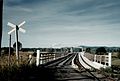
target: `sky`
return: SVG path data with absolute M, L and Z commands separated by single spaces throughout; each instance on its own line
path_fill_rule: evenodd
M 120 0 L 2 0 L 4 1 L 3 12 L 3 30 L 2 43 L 2 47 L 10 46 L 9 45 L 9 37 L 8 32 L 13 29 L 6 24 L 10 22 L 14 24 L 19 25 L 21 22 L 26 21 L 22 28 L 26 30 L 26 33 L 19 32 L 19 40 L 22 44 L 24 48 L 29 47 L 27 48 L 38 47 L 42 47 L 69 46 L 78 46 L 82 45 L 91 46 L 120 46 L 120 31 L 119 33 L 120 27 Z M 15 41 L 15 35 L 14 31 L 11 35 L 12 35 L 12 45 Z

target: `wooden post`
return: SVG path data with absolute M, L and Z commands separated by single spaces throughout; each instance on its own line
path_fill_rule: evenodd
M 40 50 L 37 50 L 37 54 L 36 61 L 36 65 L 37 67 L 40 63 L 39 64 L 40 58 Z
M 8 23 L 7 25 L 13 28 L 12 30 L 7 33 L 10 34 L 15 31 L 15 35 L 16 47 L 16 60 L 18 65 L 19 63 L 19 56 L 18 43 L 18 30 L 19 30 L 24 33 L 25 33 L 25 30 L 21 28 L 20 28 L 25 22 L 24 20 L 21 24 L 17 25 L 15 25 L 9 22 Z
M 32 64 L 32 55 L 29 55 L 29 63 Z
M 11 49 L 11 33 L 9 36 L 9 50 L 8 61 L 8 66 L 10 66 L 10 61 Z
M 1 55 L 1 48 L 2 36 L 2 24 L 3 18 L 2 20 L 3 15 L 2 17 L 3 13 L 3 0 L 0 0 L 0 12 L 1 10 L 0 15 L 0 19 L 1 17 L 0 21 L 1 19 L 0 24 L 0 57 Z
M 108 54 L 109 57 L 108 62 L 108 66 L 111 67 L 111 53 Z
M 18 43 L 18 26 L 16 25 L 15 35 L 16 45 L 16 58 L 18 65 L 19 63 L 19 56 Z
M 55 60 L 55 54 L 53 54 L 54 56 L 53 55 L 53 60 Z
M 94 55 L 94 62 L 96 62 L 96 55 Z
M 100 54 L 100 65 L 101 63 L 101 59 L 102 59 Z
M 42 54 L 40 54 L 40 64 L 42 64 L 42 58 L 43 60 Z

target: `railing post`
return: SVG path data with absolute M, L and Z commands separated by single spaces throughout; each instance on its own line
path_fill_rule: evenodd
M 53 60 L 55 60 L 55 54 L 53 54 Z
M 101 59 L 102 59 L 100 54 L 100 65 L 101 63 Z
M 32 55 L 29 55 L 29 63 L 32 64 Z
M 112 67 L 111 66 L 111 53 L 108 54 L 109 58 L 108 56 L 109 59 L 108 60 L 108 66 Z
M 37 54 L 36 61 L 36 66 L 38 66 L 40 62 L 40 50 L 37 50 Z
M 40 54 L 40 64 L 43 64 L 43 60 L 42 62 L 43 59 L 43 55 L 41 54 Z
M 94 55 L 94 62 L 96 62 L 96 55 Z
M 73 53 L 73 47 L 70 48 L 71 53 Z

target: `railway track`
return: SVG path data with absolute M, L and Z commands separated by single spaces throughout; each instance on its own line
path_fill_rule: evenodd
M 94 75 L 90 69 L 92 69 L 93 67 L 90 66 L 85 62 L 80 54 L 77 54 L 79 61 L 78 60 L 77 65 L 83 68 L 84 71 L 85 69 L 86 74 L 87 72 L 89 76 L 92 76 L 90 77 L 98 81 L 101 81 L 95 74 Z M 85 65 L 82 64 L 83 62 L 84 64 Z M 86 68 L 87 68 L 87 69 L 86 70 Z M 88 68 L 89 68 L 89 69 L 88 70 Z M 96 68 L 94 68 L 94 69 L 95 69 Z
M 84 69 L 82 71 L 78 71 L 73 68 L 71 62 L 72 64 L 72 60 L 74 60 L 75 63 L 77 59 L 78 61 L 78 54 L 72 54 L 68 56 L 67 57 L 55 62 L 55 63 L 50 64 L 45 66 L 46 67 L 50 69 L 51 69 L 51 70 L 54 74 L 54 76 L 55 80 L 66 81 L 84 81 L 82 80 L 87 81 L 96 81 L 94 80 L 98 81 L 102 81 L 94 75 L 91 71 L 87 69 L 79 63 L 79 67 L 82 67 Z
M 81 55 L 77 54 L 76 58 L 75 59 L 77 60 L 74 60 L 76 65 L 78 66 L 80 70 L 78 71 L 81 71 L 81 74 L 85 74 L 89 76 L 95 80 L 96 81 L 115 81 L 110 79 L 109 79 L 104 75 L 97 72 L 98 70 L 95 68 L 91 66 L 87 63 L 85 61 L 82 57 Z M 88 67 L 89 65 L 90 69 L 86 68 L 88 69 L 85 68 L 87 67 L 83 66 L 82 61 L 81 63 L 80 58 Z
M 42 64 L 39 66 L 38 67 L 37 71 L 35 68 L 35 72 L 34 70 L 32 74 L 29 78 L 30 78 L 30 81 L 41 81 L 39 80 L 46 81 L 108 81 L 110 80 L 105 80 L 105 78 L 103 77 L 98 77 L 98 75 L 95 71 L 87 69 L 85 67 L 80 61 L 79 59 L 84 62 L 82 56 L 80 59 L 78 53 L 74 53 L 70 54 L 66 55 L 68 56 L 62 57 L 53 61 L 48 62 L 44 64 Z M 78 66 L 77 68 L 72 66 L 74 65 Z M 86 62 L 85 64 L 87 65 Z M 88 66 L 90 67 L 89 64 Z M 31 78 L 32 76 L 32 80 Z

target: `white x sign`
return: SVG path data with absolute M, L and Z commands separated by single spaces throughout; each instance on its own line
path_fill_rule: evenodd
M 17 25 L 15 25 L 9 22 L 8 23 L 7 25 L 13 28 L 12 30 L 7 33 L 10 34 L 15 31 L 15 35 L 16 45 L 16 58 L 19 62 L 19 56 L 18 43 L 18 30 L 19 30 L 24 33 L 27 32 L 22 28 L 21 28 L 24 23 L 25 25 L 25 21 L 24 20 L 21 24 Z
M 17 29 L 24 33 L 27 32 L 22 28 L 21 28 L 23 24 L 24 26 L 25 22 L 24 20 L 22 23 L 18 25 L 18 26 L 13 24 L 9 22 L 8 23 L 7 25 L 13 28 L 12 30 L 7 33 L 10 34 L 16 30 Z

